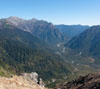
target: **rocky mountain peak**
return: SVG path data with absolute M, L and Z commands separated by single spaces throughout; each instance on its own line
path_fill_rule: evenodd
M 16 20 L 21 19 L 23 19 L 16 16 L 11 16 L 9 17 L 7 18 L 9 19 Z

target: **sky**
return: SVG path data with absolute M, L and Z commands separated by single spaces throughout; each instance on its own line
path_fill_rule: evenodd
M 45 20 L 49 22 L 51 22 L 55 24 L 60 24 L 73 25 L 77 24 L 88 25 L 100 25 L 100 0 L 0 0 L 0 18 L 6 18 L 10 16 L 15 16 L 20 17 L 25 19 L 29 19 L 34 18 L 41 20 Z

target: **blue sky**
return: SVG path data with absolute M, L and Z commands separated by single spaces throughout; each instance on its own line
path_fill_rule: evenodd
M 11 16 L 16 16 L 21 17 L 27 19 L 35 18 L 40 19 L 46 20 L 55 24 L 75 24 L 92 25 L 97 25 L 99 24 L 100 26 L 100 0 L 0 0 L 0 18 L 5 18 Z

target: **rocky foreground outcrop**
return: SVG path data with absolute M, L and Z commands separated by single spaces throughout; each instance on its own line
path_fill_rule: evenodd
M 14 76 L 10 78 L 0 77 L 0 89 L 46 89 L 43 84 L 41 83 L 41 81 L 40 82 L 41 84 L 39 84 L 39 81 L 37 81 L 36 77 L 37 78 L 36 76 L 38 75 L 36 73 L 30 73 L 30 74 L 27 74 L 25 73 L 25 75 L 22 75 L 22 76 Z M 34 79 L 31 79 L 31 78 L 34 78 Z M 35 80 L 35 81 L 34 81 Z M 38 82 L 38 83 L 37 83 Z
M 71 81 L 73 82 L 67 82 L 69 83 L 62 84 L 56 87 L 55 89 L 100 89 L 100 73 L 98 74 L 89 74 L 85 76 L 81 77 L 80 77 L 76 80 Z

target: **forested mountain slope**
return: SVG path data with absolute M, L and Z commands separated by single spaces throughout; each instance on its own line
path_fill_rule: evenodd
M 66 73 L 70 73 L 70 71 L 71 67 L 64 62 L 58 55 L 54 54 L 46 48 L 46 44 L 44 45 L 43 41 L 40 40 L 32 35 L 28 32 L 25 32 L 16 28 L 12 28 L 14 27 L 10 28 L 0 28 L 0 54 L 0 61 L 4 63 L 5 65 L 9 65 L 14 70 L 16 74 L 19 74 L 23 72 L 36 72 L 40 75 L 39 76 L 46 80 L 49 79 L 54 78 L 52 77 L 57 77 L 65 75 Z M 3 67 L 2 64 L 1 66 Z

